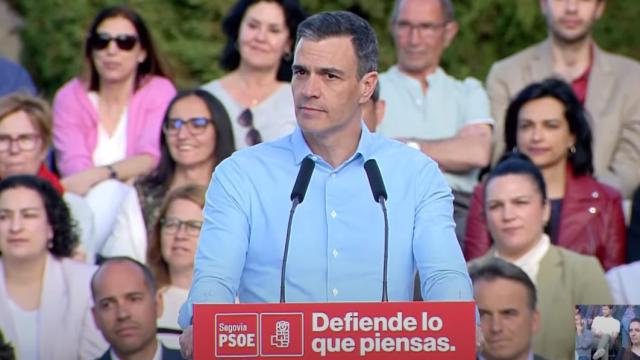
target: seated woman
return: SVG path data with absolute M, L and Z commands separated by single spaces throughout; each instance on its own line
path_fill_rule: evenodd
M 640 318 L 635 318 L 631 320 L 629 327 L 628 336 L 629 341 L 625 345 L 623 342 L 623 351 L 619 352 L 615 360 L 640 360 Z
M 79 226 L 81 244 L 88 242 L 93 233 L 93 215 L 84 199 L 70 192 L 66 192 L 57 176 L 47 168 L 44 164 L 48 149 L 51 144 L 51 129 L 52 123 L 50 107 L 45 100 L 23 93 L 15 93 L 0 98 L 0 179 L 15 175 L 35 175 L 48 181 L 64 198 L 71 212 L 72 216 Z
M 494 257 L 499 257 L 522 268 L 537 286 L 542 327 L 534 338 L 533 348 L 534 352 L 548 359 L 574 359 L 575 332 L 574 309 L 575 304 L 597 304 L 610 303 L 611 299 L 602 268 L 595 257 L 582 255 L 551 244 L 549 237 L 543 231 L 544 225 L 549 219 L 551 211 L 544 179 L 540 171 L 525 155 L 516 153 L 507 156 L 492 170 L 486 181 L 484 200 L 484 210 L 488 228 L 495 242 L 493 247 L 486 255 L 469 263 L 470 268 L 483 263 Z
M 60 195 L 48 181 L 29 175 L 10 176 L 0 181 L 0 326 L 5 336 L 16 348 L 18 359 L 96 359 L 107 349 L 108 345 L 95 325 L 91 314 L 92 302 L 90 290 L 90 279 L 96 268 L 68 259 L 78 241 L 71 222 L 69 212 Z
M 220 79 L 207 83 L 203 87 L 221 100 L 233 121 L 233 129 L 236 147 L 242 148 L 278 138 L 291 132 L 296 127 L 293 99 L 290 83 L 293 48 L 298 24 L 304 20 L 306 15 L 297 0 L 280 0 L 276 1 L 254 0 L 238 0 L 223 21 L 222 29 L 228 39 L 220 58 L 221 67 L 230 72 Z
M 158 167 L 148 176 L 137 181 L 134 188 L 130 188 L 119 211 L 114 229 L 103 249 L 103 254 L 109 256 L 125 255 L 144 262 L 146 257 L 148 232 L 155 224 L 161 204 L 167 193 L 176 188 L 191 184 L 195 184 L 207 187 L 216 165 L 231 155 L 235 151 L 230 121 L 223 106 L 214 96 L 203 90 L 199 89 L 180 92 L 170 103 L 163 121 L 163 135 L 161 139 L 161 157 Z
M 551 209 L 550 219 L 545 229 L 553 244 L 587 255 L 596 256 L 606 270 L 625 262 L 625 227 L 621 196 L 617 191 L 593 178 L 591 132 L 584 109 L 568 85 L 560 80 L 549 79 L 542 82 L 529 85 L 514 99 L 507 110 L 504 136 L 507 148 L 527 155 L 541 171 L 549 194 Z M 483 200 L 484 184 L 479 184 L 474 191 L 468 218 L 464 244 L 465 257 L 470 260 L 486 253 L 492 242 L 483 217 Z
M 187 299 L 189 289 L 191 285 L 195 253 L 199 239 L 200 229 L 203 219 L 202 211 L 203 211 L 206 186 L 190 185 L 173 190 L 167 197 L 159 213 L 160 219 L 153 228 L 149 242 L 148 263 L 157 280 L 159 291 L 163 299 L 163 314 L 158 320 L 158 332 L 163 344 L 171 348 L 179 349 L 177 334 L 181 333 L 177 320 L 180 307 Z
M 93 253 L 99 253 L 105 240 L 113 227 L 119 205 L 125 193 L 123 183 L 150 172 L 155 167 L 160 154 L 159 143 L 163 113 L 175 92 L 173 84 L 168 79 L 156 52 L 149 32 L 141 17 L 131 9 L 121 6 L 104 8 L 94 19 L 87 37 L 84 54 L 89 70 L 86 78 L 76 78 L 65 84 L 57 93 L 53 104 L 54 112 L 53 134 L 58 167 L 63 177 L 62 182 L 66 190 L 85 197 L 95 214 L 101 214 L 96 219 L 94 242 L 87 250 Z

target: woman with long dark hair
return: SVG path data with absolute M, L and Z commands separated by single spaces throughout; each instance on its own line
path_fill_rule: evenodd
M 592 136 L 585 111 L 568 84 L 556 79 L 549 79 L 528 86 L 512 101 L 507 111 L 505 127 L 505 142 L 508 149 L 527 155 L 540 170 L 545 181 L 551 206 L 551 215 L 545 229 L 553 244 L 570 249 L 582 254 L 596 256 L 606 270 L 625 262 L 625 227 L 621 196 L 618 191 L 598 181 L 593 177 L 592 152 Z M 482 255 L 491 247 L 492 240 L 487 229 L 482 207 L 484 184 L 480 184 L 474 192 L 468 219 L 463 251 L 469 260 Z

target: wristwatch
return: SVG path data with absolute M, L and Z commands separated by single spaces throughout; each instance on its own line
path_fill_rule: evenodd
M 110 179 L 114 179 L 118 180 L 118 175 L 113 166 L 111 165 L 107 165 L 106 168 L 109 172 L 109 177 Z
M 417 141 L 410 140 L 410 141 L 405 142 L 406 145 L 419 151 L 421 150 L 420 145 Z

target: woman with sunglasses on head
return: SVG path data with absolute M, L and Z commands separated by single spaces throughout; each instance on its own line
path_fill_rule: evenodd
M 135 189 L 130 189 L 120 209 L 114 230 L 105 244 L 105 251 L 109 256 L 126 255 L 144 261 L 146 252 L 148 232 L 156 222 L 161 205 L 167 193 L 179 187 L 190 185 L 208 186 L 216 166 L 235 151 L 230 121 L 223 105 L 211 94 L 201 89 L 180 91 L 170 103 L 163 121 L 161 144 L 161 158 L 158 166 L 151 174 L 135 182 Z
M 238 0 L 222 23 L 223 30 L 227 37 L 227 42 L 221 56 L 221 67 L 230 72 L 222 78 L 206 84 L 202 87 L 219 98 L 225 106 L 232 121 L 236 147 L 242 148 L 278 138 L 292 131 L 296 125 L 293 100 L 290 85 L 293 48 L 298 24 L 305 19 L 306 15 L 297 0 Z
M 177 320 L 180 306 L 186 301 L 192 278 L 195 253 L 203 220 L 203 211 L 206 187 L 198 185 L 189 185 L 173 190 L 166 198 L 159 212 L 159 219 L 154 226 L 149 239 L 149 249 L 147 255 L 147 263 L 154 274 L 157 282 L 159 291 L 163 298 L 163 314 L 158 320 L 158 333 L 164 345 L 179 350 L 178 336 L 180 329 Z
M 70 259 L 71 254 L 78 242 L 69 212 L 61 196 L 48 181 L 29 175 L 9 176 L 0 182 L 0 326 L 5 336 L 16 348 L 18 359 L 95 359 L 107 349 L 108 345 L 95 325 L 91 312 L 93 303 L 90 291 L 90 279 L 96 268 Z
M 113 224 L 114 216 L 123 193 L 121 183 L 149 173 L 155 166 L 159 157 L 159 141 L 163 114 L 170 100 L 175 95 L 175 89 L 160 61 L 148 30 L 139 14 L 126 6 L 116 6 L 103 9 L 94 19 L 85 42 L 85 57 L 88 68 L 87 76 L 71 80 L 57 92 L 54 102 L 54 120 L 53 131 L 58 167 L 63 177 L 62 183 L 68 191 L 85 196 L 101 219 L 96 225 L 94 251 L 98 253 Z
M 625 262 L 625 227 L 621 196 L 618 191 L 598 181 L 593 177 L 592 152 L 592 137 L 585 110 L 576 97 L 568 84 L 556 79 L 547 80 L 529 85 L 512 101 L 507 111 L 505 123 L 505 142 L 508 149 L 526 154 L 541 171 L 549 191 L 551 215 L 545 230 L 554 244 L 582 254 L 596 256 L 606 270 Z M 464 246 L 465 257 L 469 260 L 484 255 L 492 243 L 482 210 L 484 184 L 480 184 L 474 191 L 468 218 Z

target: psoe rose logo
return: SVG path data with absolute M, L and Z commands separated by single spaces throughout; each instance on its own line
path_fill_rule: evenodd
M 261 342 L 260 347 L 260 354 L 265 357 L 276 356 L 302 357 L 304 354 L 304 317 L 302 313 L 264 313 L 260 315 Z

